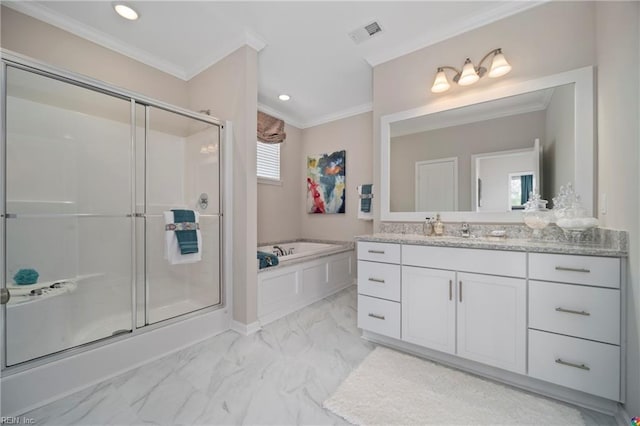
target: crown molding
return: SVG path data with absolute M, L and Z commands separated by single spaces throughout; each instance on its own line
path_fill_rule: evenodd
M 245 39 L 244 42 L 247 46 L 251 47 L 259 53 L 263 48 L 267 46 L 268 43 L 263 39 L 254 33 L 250 31 L 246 30 L 244 36 Z
M 38 3 L 27 1 L 12 1 L 3 3 L 5 6 L 59 28 L 128 57 L 183 80 L 187 80 L 185 70 L 170 62 L 161 59 L 142 50 L 131 46 L 122 41 L 118 40 L 111 36 L 76 20 L 56 12 Z
M 372 103 L 367 103 L 333 113 L 321 116 L 309 121 L 304 122 L 294 119 L 289 115 L 262 103 L 258 103 L 258 110 L 283 120 L 288 124 L 300 129 L 304 129 L 313 127 L 353 116 L 372 111 L 373 109 Z
M 38 3 L 27 1 L 11 1 L 2 3 L 5 6 L 66 31 L 159 70 L 182 80 L 187 81 L 243 46 L 248 46 L 259 52 L 268 44 L 256 34 L 247 31 L 240 37 L 227 44 L 226 48 L 212 58 L 208 57 L 197 65 L 188 70 L 184 68 L 150 54 L 144 50 L 133 47 L 107 34 L 67 16 L 54 11 Z
M 208 57 L 201 61 L 185 73 L 185 79 L 190 80 L 194 77 L 207 69 L 237 50 L 245 46 L 248 46 L 259 52 L 268 44 L 257 36 L 249 31 L 245 31 L 243 35 L 230 42 L 226 43 L 226 47 L 213 57 Z
M 364 113 L 373 111 L 373 103 L 366 103 L 353 107 L 333 113 L 321 116 L 313 120 L 306 122 L 304 128 L 308 128 L 347 118 Z
M 499 6 L 493 10 L 477 14 L 455 25 L 451 25 L 448 29 L 435 32 L 426 36 L 418 37 L 411 42 L 397 47 L 388 49 L 365 56 L 365 60 L 373 67 L 443 41 L 494 22 L 525 11 L 545 3 L 551 0 L 537 0 L 535 1 L 522 1 L 504 2 Z
M 299 129 L 303 129 L 305 128 L 304 124 L 297 120 L 293 118 L 289 115 L 262 103 L 258 102 L 258 110 L 267 114 L 285 121 L 286 124 L 291 125 Z

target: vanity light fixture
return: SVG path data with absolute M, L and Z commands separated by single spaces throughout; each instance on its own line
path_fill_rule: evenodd
M 282 94 L 278 96 L 279 100 L 283 101 L 287 101 L 290 100 L 290 96 L 286 94 Z
M 437 68 L 437 73 L 431 89 L 432 93 L 441 93 L 447 91 L 450 87 L 447 77 L 445 73 L 445 69 L 449 69 L 456 72 L 452 80 L 462 86 L 466 86 L 474 84 L 487 73 L 487 69 L 481 65 L 493 54 L 491 65 L 488 74 L 489 78 L 494 78 L 502 76 L 508 73 L 512 68 L 505 58 L 500 47 L 491 51 L 484 56 L 476 68 L 468 57 L 465 61 L 462 70 L 449 66 L 442 66 Z
M 124 3 L 117 2 L 112 4 L 117 14 L 128 20 L 137 20 L 139 17 L 138 13 L 130 6 Z

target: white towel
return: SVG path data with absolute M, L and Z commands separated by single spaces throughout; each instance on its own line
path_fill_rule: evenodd
M 200 261 L 202 257 L 202 238 L 200 228 L 195 232 L 197 233 L 198 251 L 197 253 L 181 254 L 177 238 L 175 231 L 165 230 L 165 257 L 171 265 L 180 264 L 195 263 Z M 165 224 L 170 224 L 174 223 L 174 215 L 172 211 L 166 211 L 162 213 L 164 214 Z M 195 222 L 199 223 L 199 212 L 195 212 Z

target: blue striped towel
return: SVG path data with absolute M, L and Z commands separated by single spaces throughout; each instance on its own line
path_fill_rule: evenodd
M 362 198 L 361 201 L 361 211 L 364 212 L 369 213 L 371 210 L 371 198 Z M 372 184 L 364 184 L 361 188 L 361 194 L 364 195 L 370 195 L 372 190 Z
M 257 258 L 260 260 L 259 269 L 262 269 L 270 266 L 274 266 L 278 265 L 279 261 L 276 255 L 259 251 L 257 251 Z
M 193 230 L 177 230 L 175 231 L 180 251 L 182 255 L 196 253 L 198 253 L 198 240 L 195 225 Z M 195 224 L 195 213 L 191 210 L 177 210 L 172 210 L 174 217 L 174 223 L 184 223 L 186 222 Z

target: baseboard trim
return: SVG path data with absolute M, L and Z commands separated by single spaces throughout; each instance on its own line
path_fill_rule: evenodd
M 251 335 L 261 330 L 262 327 L 258 321 L 249 324 L 245 324 L 235 320 L 231 320 L 230 326 L 231 330 L 232 330 L 242 335 L 247 336 Z
M 618 404 L 618 409 L 614 415 L 616 422 L 619 426 L 628 426 L 632 417 L 631 417 L 622 404 Z

